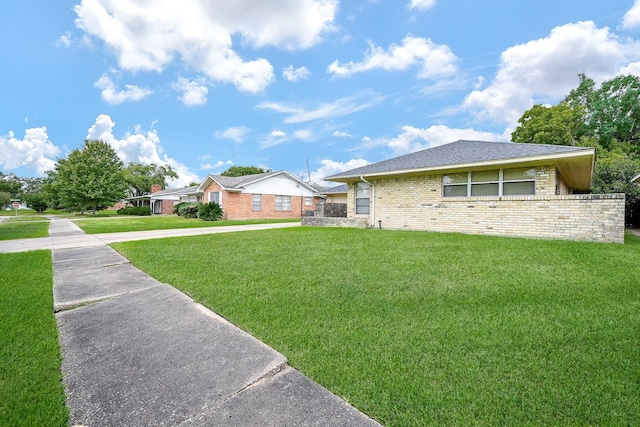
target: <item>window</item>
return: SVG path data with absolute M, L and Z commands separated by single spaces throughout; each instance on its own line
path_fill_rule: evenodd
M 221 205 L 220 196 L 220 192 L 210 192 L 209 195 L 209 202 L 215 202 Z
M 370 214 L 370 185 L 365 182 L 358 182 L 356 185 L 356 214 Z
M 505 169 L 503 172 L 503 195 L 535 195 L 535 186 L 536 168 L 528 168 Z
M 252 210 L 255 211 L 261 211 L 262 209 L 262 195 L 260 194 L 253 194 L 252 197 Z
M 291 209 L 291 196 L 280 195 L 276 195 L 275 198 L 275 210 L 278 211 L 290 211 Z
M 492 196 L 527 195 L 535 195 L 535 186 L 536 168 L 528 167 L 518 168 L 447 174 L 443 176 L 443 197 Z
M 305 206 L 312 206 L 312 197 L 305 197 Z

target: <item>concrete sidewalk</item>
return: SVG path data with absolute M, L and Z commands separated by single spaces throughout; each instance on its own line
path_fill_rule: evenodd
M 52 217 L 49 230 L 50 237 L 0 241 L 0 253 L 11 253 L 45 249 L 46 250 L 102 246 L 117 242 L 198 235 L 224 233 L 244 231 L 287 228 L 300 226 L 299 222 L 289 223 L 255 224 L 248 225 L 213 227 L 190 228 L 184 229 L 155 230 L 130 232 L 106 233 L 87 235 L 71 221 L 67 219 Z
M 63 357 L 62 369 L 72 425 L 99 426 L 380 426 L 376 422 L 289 366 L 285 357 L 170 286 L 157 281 L 136 268 L 97 236 L 87 236 L 68 220 L 52 220 L 50 230 L 54 269 L 54 303 Z

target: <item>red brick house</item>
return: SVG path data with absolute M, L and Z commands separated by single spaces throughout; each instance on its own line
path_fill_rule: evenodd
M 137 206 L 149 207 L 154 215 L 159 214 L 172 214 L 174 205 L 181 202 L 201 202 L 201 194 L 199 194 L 196 186 L 187 187 L 176 189 L 165 189 L 164 191 L 160 185 L 155 184 L 151 186 L 151 193 L 141 196 L 132 197 L 127 199 L 132 205 Z
M 230 177 L 219 175 L 208 175 L 196 190 L 202 194 L 202 201 L 206 203 L 214 201 L 221 205 L 223 212 L 223 219 L 294 218 L 299 218 L 306 215 L 312 215 L 320 197 L 314 187 L 286 171 L 276 171 L 260 174 L 250 175 L 239 177 Z

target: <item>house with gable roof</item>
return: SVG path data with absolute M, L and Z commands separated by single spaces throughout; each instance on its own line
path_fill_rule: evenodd
M 347 184 L 347 218 L 304 219 L 302 224 L 320 225 L 375 227 L 405 230 L 420 230 L 495 235 L 624 243 L 625 194 L 590 194 L 596 149 L 581 147 L 460 140 L 329 176 L 325 180 Z
M 154 215 L 161 214 L 165 215 L 172 214 L 174 205 L 183 202 L 201 202 L 201 194 L 198 193 L 197 186 L 192 186 L 175 189 L 162 189 L 162 186 L 158 184 L 151 185 L 151 192 L 145 195 L 130 197 L 126 199 L 132 206 L 149 207 Z
M 320 196 L 314 187 L 288 172 L 283 170 L 273 172 L 237 177 L 231 177 L 220 175 L 208 175 L 197 189 L 202 195 L 202 202 L 207 203 L 213 201 L 221 205 L 224 219 L 285 218 L 299 218 L 306 215 L 312 215 Z

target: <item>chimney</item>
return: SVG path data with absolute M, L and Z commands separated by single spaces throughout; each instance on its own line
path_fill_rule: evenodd
M 162 185 L 158 184 L 152 184 L 151 187 L 151 192 L 152 194 L 162 190 Z

